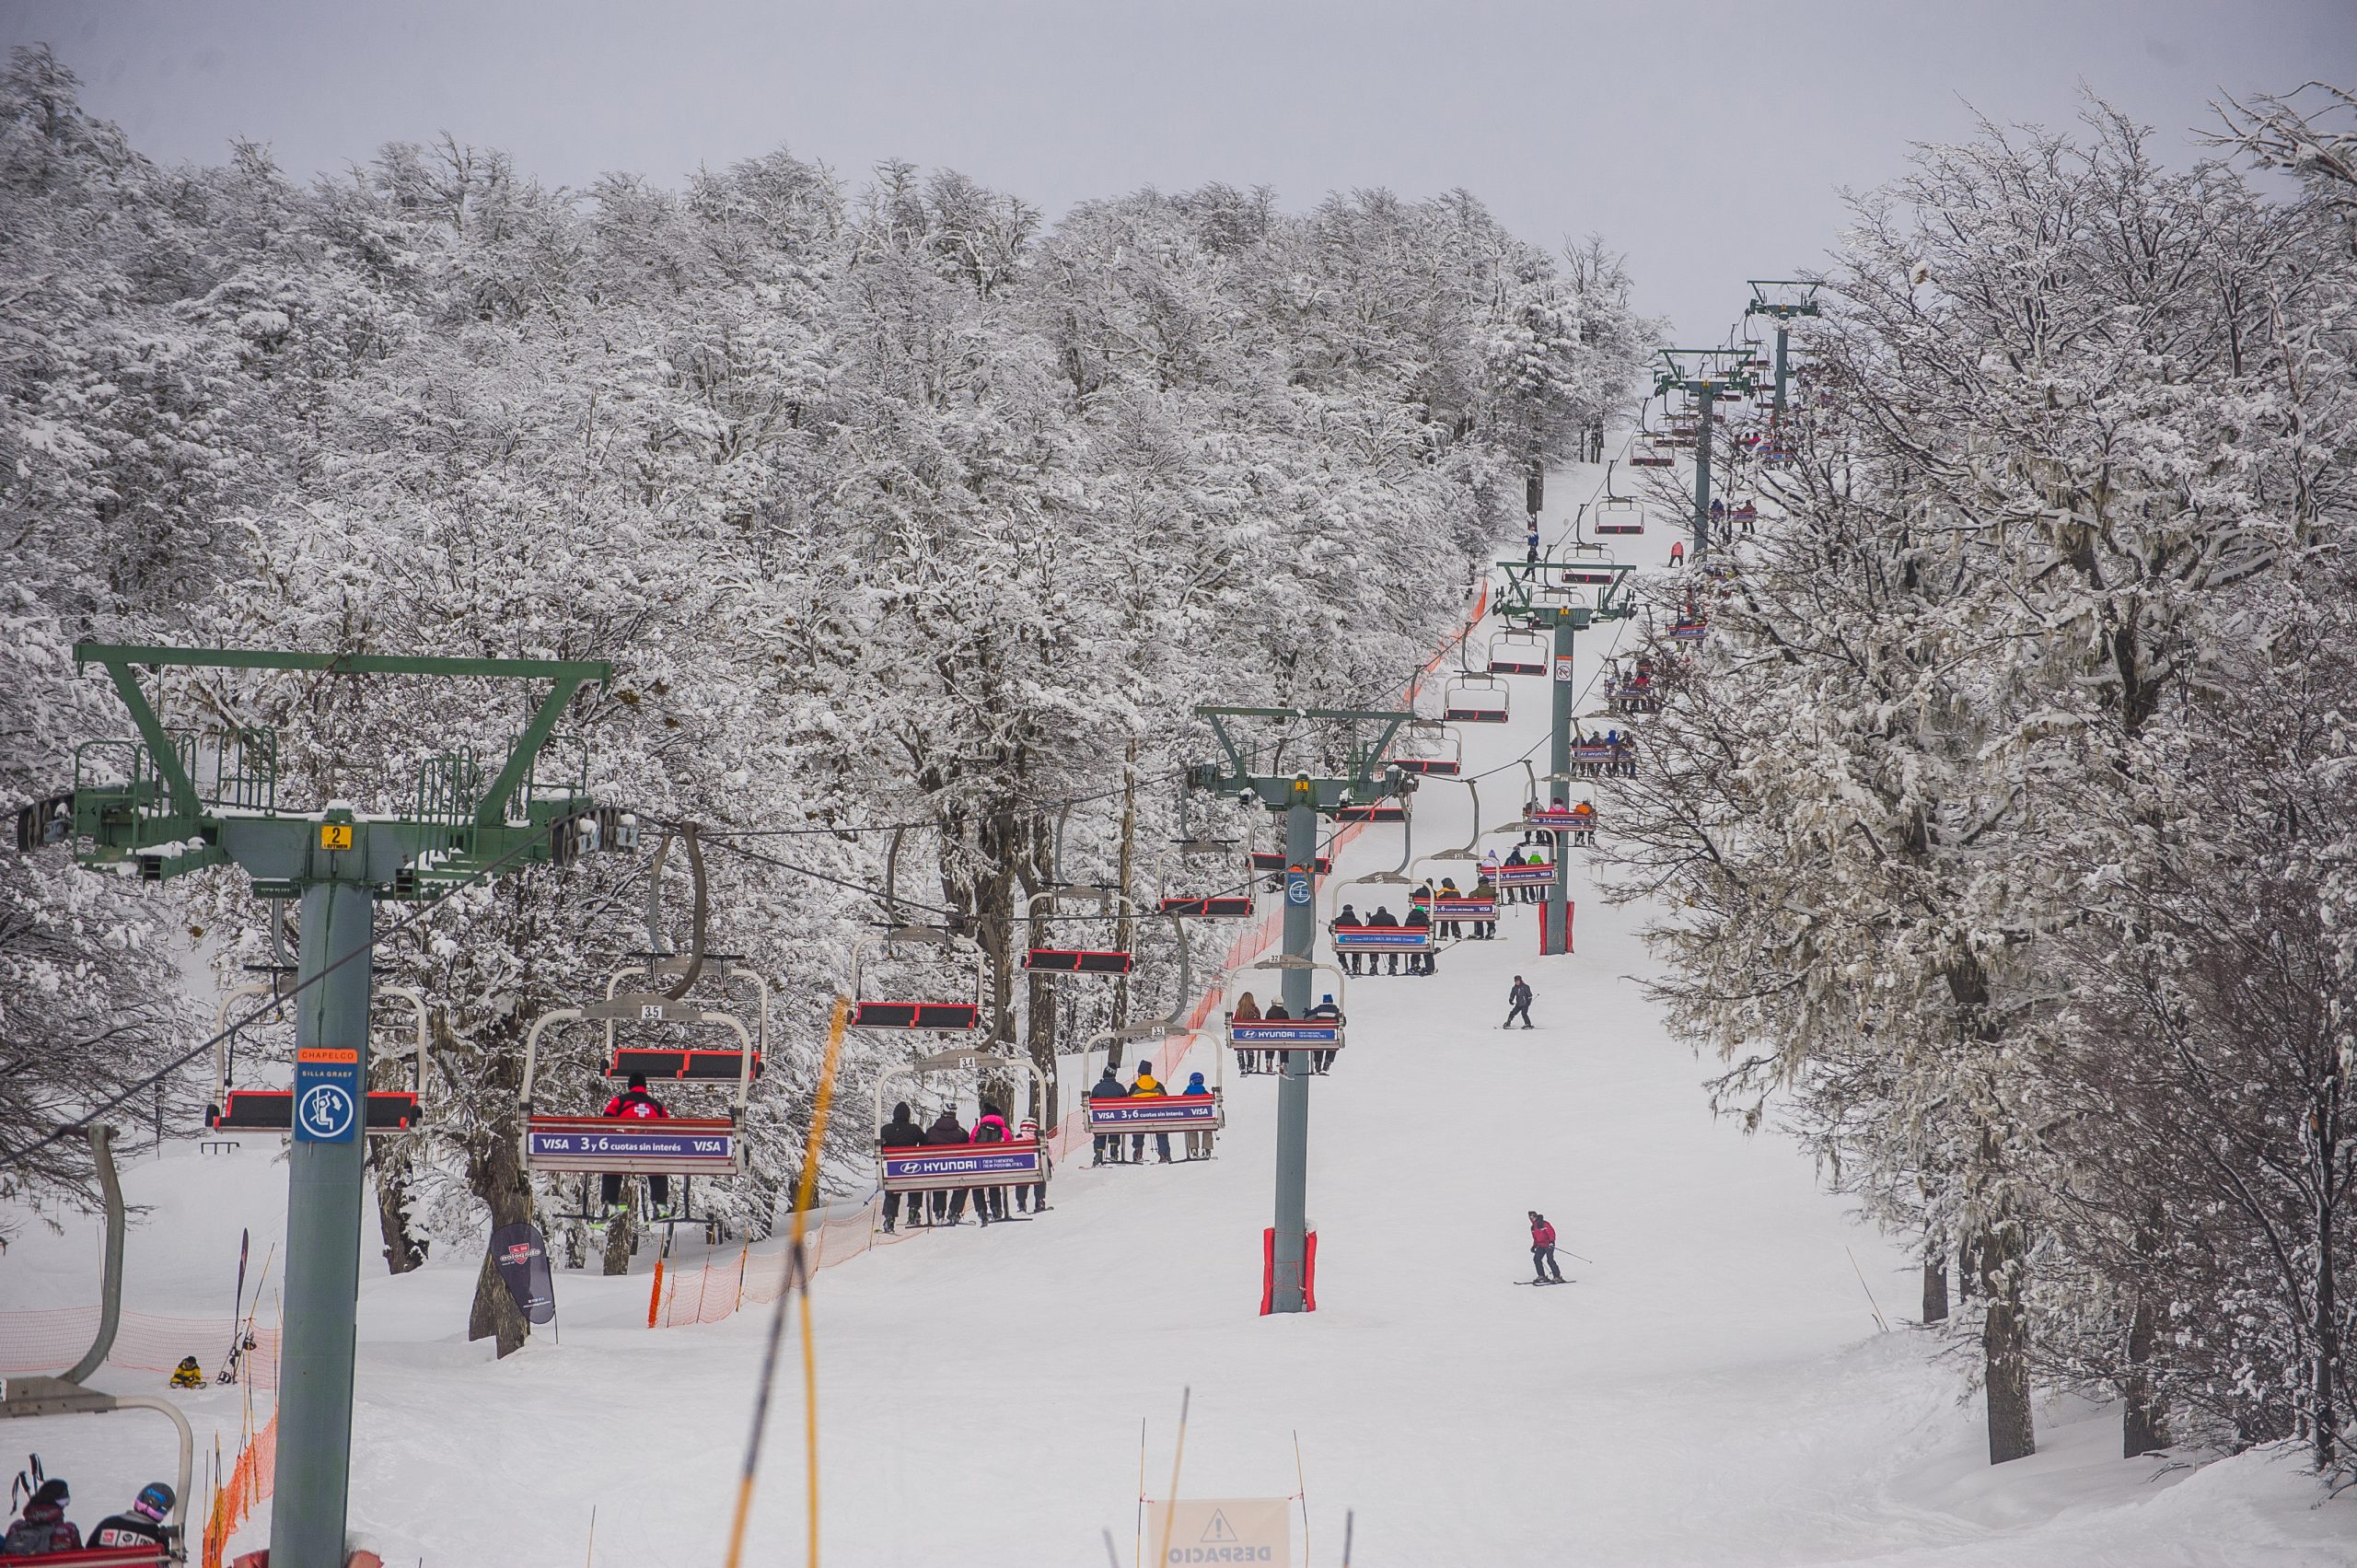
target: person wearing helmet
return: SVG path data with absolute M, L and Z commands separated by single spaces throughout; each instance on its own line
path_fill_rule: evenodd
M 629 1074 L 625 1090 L 610 1098 L 601 1113 L 605 1117 L 638 1120 L 668 1119 L 669 1111 L 649 1093 L 644 1074 L 633 1073 Z M 622 1175 L 609 1172 L 601 1177 L 601 1202 L 609 1218 L 621 1211 Z M 668 1214 L 669 1179 L 667 1174 L 652 1174 L 646 1179 L 654 1206 L 659 1216 Z
M 183 1358 L 173 1370 L 168 1381 L 169 1387 L 180 1388 L 201 1388 L 206 1386 L 205 1375 L 196 1357 L 192 1355 Z
M 0 1558 L 30 1558 L 81 1550 L 82 1542 L 78 1529 L 63 1516 L 70 1499 L 68 1485 L 62 1478 L 52 1477 L 43 1480 L 32 1493 L 22 1514 L 0 1538 Z
M 911 1106 L 905 1100 L 895 1103 L 891 1120 L 879 1132 L 879 1145 L 886 1149 L 917 1147 L 924 1144 L 924 1132 L 913 1120 Z M 897 1191 L 884 1193 L 882 1231 L 888 1235 L 894 1232 L 904 1195 Z M 911 1193 L 909 1206 L 911 1224 L 922 1224 L 926 1202 L 922 1193 Z
M 1187 1159 L 1209 1158 L 1213 1151 L 1213 1131 L 1207 1126 L 1198 1129 L 1190 1129 L 1187 1133 Z M 1206 1085 L 1203 1072 L 1191 1072 L 1187 1086 L 1181 1093 L 1186 1097 L 1210 1097 L 1213 1092 Z
M 109 1516 L 100 1522 L 90 1534 L 88 1544 L 91 1549 L 162 1547 L 167 1541 L 167 1522 L 178 1499 L 174 1489 L 163 1481 L 154 1481 L 143 1488 L 125 1513 Z

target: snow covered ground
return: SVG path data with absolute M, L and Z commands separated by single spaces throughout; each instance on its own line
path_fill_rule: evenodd
M 1532 912 L 1510 913 L 1498 942 L 1451 948 L 1434 978 L 1364 980 L 1351 992 L 1351 1045 L 1312 1094 L 1311 1214 L 1320 1236 L 1317 1314 L 1258 1318 L 1261 1228 L 1270 1222 L 1275 1081 L 1230 1078 L 1231 1126 L 1212 1163 L 1062 1172 L 1044 1218 L 922 1237 L 824 1272 L 816 1290 L 827 1560 L 868 1568 L 953 1562 L 1096 1567 L 1132 1554 L 1144 1423 L 1148 1492 L 1164 1491 L 1181 1388 L 1193 1390 L 1181 1491 L 1204 1497 L 1292 1494 L 1298 1438 L 1313 1563 L 1339 1562 L 1348 1511 L 1359 1564 L 2316 1564 L 2357 1562 L 2351 1503 L 2322 1505 L 2293 1458 L 2258 1454 L 2202 1468 L 2118 1459 L 2114 1414 L 2073 1403 L 2043 1411 L 2038 1457 L 1994 1470 L 1940 1336 L 1902 1325 L 1915 1295 L 1910 1260 L 1852 1223 L 1789 1144 L 1713 1121 L 1699 1085 L 1707 1069 L 1669 1041 L 1631 978 L 1646 968 L 1631 912 L 1606 910 L 1578 867 L 1574 955 L 1538 958 Z M 700 1329 L 645 1330 L 646 1280 L 561 1273 L 562 1344 L 545 1333 L 504 1365 L 462 1337 L 476 1259 L 443 1256 L 414 1276 L 364 1278 L 354 1534 L 397 1564 L 706 1564 L 718 1561 L 761 1350 L 761 1313 Z M 226 1314 L 239 1225 L 254 1227 L 256 1257 L 283 1224 L 284 1170 L 266 1151 L 206 1158 L 185 1144 L 129 1168 L 132 1201 L 153 1207 L 131 1243 L 129 1305 L 155 1312 Z M 7 1432 L 75 1481 L 84 1514 L 167 1469 L 162 1424 L 136 1415 Z M 95 1236 L 29 1234 L 0 1262 L 0 1309 L 88 1301 Z M 761 1562 L 799 1561 L 804 1504 L 798 1392 L 789 1375 L 755 1516 Z M 1515 680 L 1515 722 L 1467 734 L 1468 771 L 1496 766 L 1541 741 L 1547 682 Z M 1562 1230 L 1571 1287 L 1523 1289 L 1529 1208 Z M 1419 850 L 1463 842 L 1465 792 L 1435 784 L 1419 799 Z M 1538 1031 L 1498 1032 L 1514 973 L 1534 984 Z M 1395 863 L 1399 829 L 1363 833 L 1342 872 Z M 234 1426 L 237 1390 L 208 1389 L 187 1401 L 192 1417 Z M 1593 470 L 1550 486 L 1560 510 L 1592 489 Z M 1624 541 L 1621 558 L 1661 563 L 1667 537 Z M 1484 797 L 1493 818 L 1515 803 L 1520 770 Z M 1895 1330 L 1877 1331 L 1860 1272 Z

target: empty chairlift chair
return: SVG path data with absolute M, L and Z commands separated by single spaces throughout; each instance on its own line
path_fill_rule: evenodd
M 265 1133 L 292 1134 L 296 1109 L 295 1088 L 239 1088 L 232 1086 L 238 1028 L 229 1022 L 229 1014 L 243 1003 L 274 993 L 283 999 L 293 997 L 293 975 L 282 972 L 271 981 L 232 988 L 220 1004 L 215 1055 L 215 1086 L 204 1117 L 207 1131 L 219 1134 Z M 398 1052 L 371 1052 L 372 1060 L 397 1054 L 408 1061 L 408 1087 L 366 1091 L 362 1129 L 368 1136 L 392 1136 L 410 1131 L 422 1121 L 421 1097 L 428 1017 L 424 997 L 411 987 L 376 987 L 375 999 L 395 1005 L 409 1016 Z
M 979 947 L 931 927 L 897 926 L 879 935 L 864 938 L 854 945 L 852 959 L 850 1028 L 875 1030 L 970 1035 L 981 1028 L 987 959 Z
M 1524 676 L 1540 676 L 1547 673 L 1550 651 L 1550 639 L 1534 628 L 1522 627 L 1502 630 L 1492 638 L 1487 657 L 1487 673 L 1493 675 Z
M 1507 687 L 1499 677 L 1469 671 L 1448 679 L 1444 688 L 1442 718 L 1451 723 L 1504 724 L 1510 719 L 1510 700 Z

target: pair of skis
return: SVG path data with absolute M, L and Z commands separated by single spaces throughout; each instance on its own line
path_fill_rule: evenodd
M 253 1321 L 268 1271 L 274 1255 L 274 1245 L 266 1254 L 264 1267 L 257 1280 L 252 1307 L 246 1306 L 244 1291 L 250 1250 L 250 1231 L 241 1229 L 240 1250 L 233 1309 L 231 1344 L 215 1380 L 220 1386 L 237 1383 L 246 1353 L 254 1348 Z

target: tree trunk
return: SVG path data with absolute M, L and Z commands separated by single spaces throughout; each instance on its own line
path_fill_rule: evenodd
M 2007 1223 L 1983 1231 L 1974 1249 L 1980 1271 L 1980 1289 L 1988 1303 L 1983 1330 L 1984 1373 L 1990 1462 L 1994 1466 L 2036 1453 L 2028 1360 L 2028 1331 L 2024 1300 L 2025 1272 L 2018 1226 Z
M 623 1186 L 621 1211 L 608 1216 L 602 1273 L 609 1277 L 626 1275 L 637 1244 L 637 1178 L 626 1178 Z
M 2155 1399 L 2147 1369 L 2156 1350 L 2157 1332 L 2156 1315 L 2150 1299 L 2140 1293 L 2132 1311 L 2127 1349 L 2130 1369 L 2121 1382 L 2122 1404 L 2122 1457 L 2131 1458 L 2166 1447 L 2169 1442 L 2164 1412 Z
M 475 1162 L 473 1188 L 489 1206 L 491 1229 L 533 1218 L 531 1190 L 512 1127 L 499 1126 L 489 1130 L 489 1141 Z M 510 1295 L 487 1248 L 478 1279 L 470 1317 L 469 1340 L 495 1336 L 497 1355 L 503 1358 L 523 1346 L 531 1328 Z
M 2312 1111 L 2310 1143 L 2315 1164 L 2311 1285 L 2309 1425 L 2313 1461 L 2318 1475 L 2330 1474 L 2338 1456 L 2338 1430 L 2340 1423 L 2339 1373 L 2342 1347 L 2342 1325 L 2335 1282 L 2342 1249 L 2336 1197 L 2340 1185 L 2332 1179 L 2339 1170 L 2340 1080 L 2337 1073 L 2325 1089 L 2326 1103 Z
M 384 1257 L 390 1273 L 397 1275 L 417 1269 L 425 1260 L 426 1247 L 409 1228 L 406 1208 L 412 1165 L 403 1141 L 386 1140 L 389 1146 L 370 1150 L 369 1162 L 374 1167 L 375 1185 Z
M 1948 1276 L 1944 1257 L 1935 1252 L 1924 1260 L 1922 1268 L 1922 1321 L 1927 1324 L 1944 1322 L 1949 1315 L 1949 1292 Z
M 1125 756 L 1122 813 L 1120 822 L 1116 890 L 1123 900 L 1132 898 L 1136 816 L 1136 783 L 1137 738 L 1132 735 L 1128 741 Z M 1118 977 L 1114 996 L 1111 1028 L 1118 1032 L 1130 1023 L 1132 996 L 1129 974 Z M 1134 923 L 1127 912 L 1128 904 L 1117 924 L 1115 947 L 1133 951 Z
M 2140 1281 L 2135 1285 L 2126 1350 L 2128 1367 L 2120 1385 L 2123 1404 L 2121 1431 L 2123 1458 L 2134 1458 L 2168 1446 L 2165 1414 L 2156 1399 L 2149 1371 L 2158 1350 L 2158 1320 L 2154 1300 Z M 2132 1241 L 2139 1272 L 2157 1247 L 2159 1216 L 2152 1214 L 2137 1228 Z

